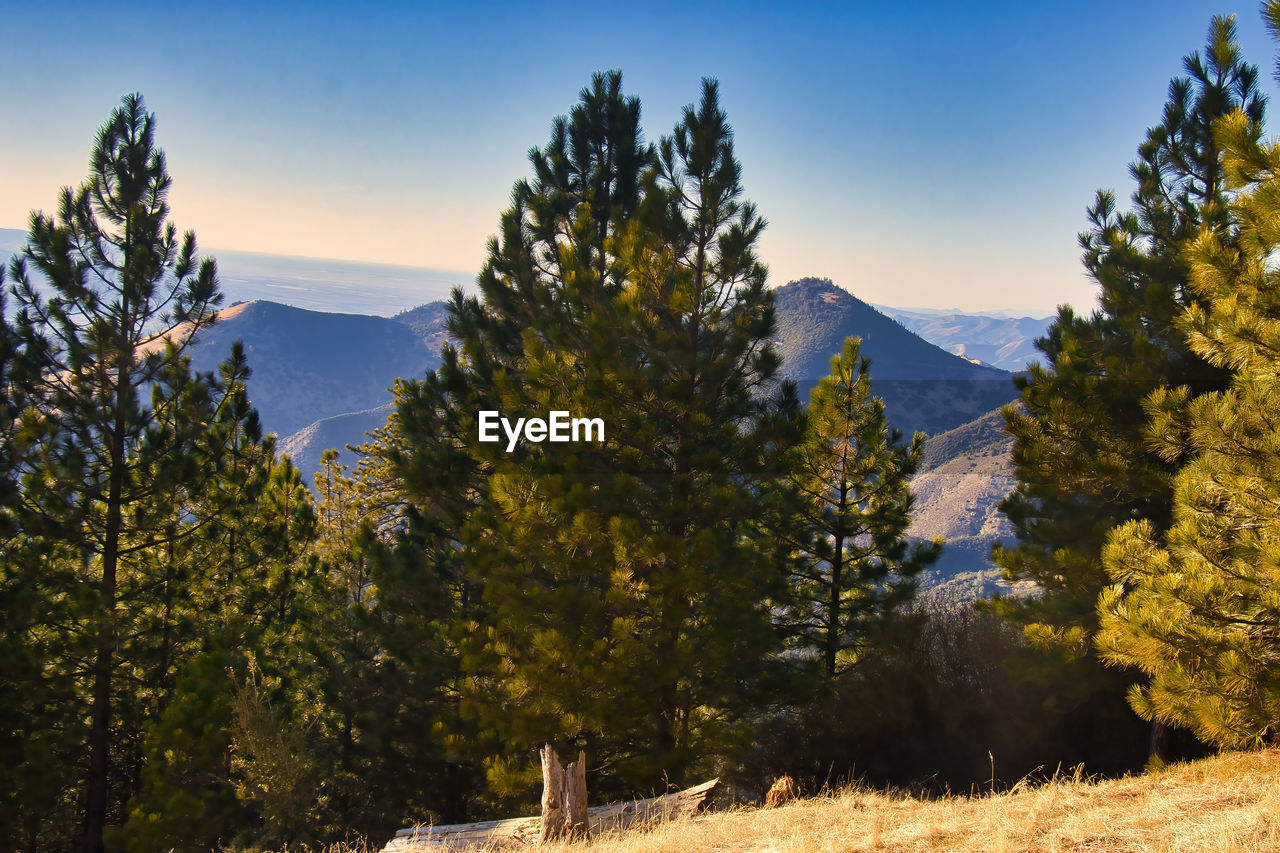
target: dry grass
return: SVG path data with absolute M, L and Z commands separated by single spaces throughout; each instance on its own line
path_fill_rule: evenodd
M 993 795 L 925 800 L 864 790 L 851 790 L 770 810 L 738 809 L 675 822 L 654 830 L 599 838 L 588 844 L 544 846 L 543 853 L 710 853 L 714 851 L 752 851 L 756 853 L 811 853 L 867 851 L 1078 851 L 1191 852 L 1280 851 L 1280 751 L 1225 755 L 1140 776 L 1097 782 L 1064 779 Z

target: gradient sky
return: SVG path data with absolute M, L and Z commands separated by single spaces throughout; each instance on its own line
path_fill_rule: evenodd
M 1202 48 L 1211 15 L 1236 12 L 1246 58 L 1262 67 L 1263 86 L 1280 108 L 1272 75 L 1274 51 L 1253 4 L 1109 1 L 992 3 L 977 11 L 962 3 L 724 4 L 703 3 L 377 4 L 356 10 L 345 4 L 172 4 L 4 4 L 0 74 L 0 227 L 24 228 L 31 209 L 52 210 L 59 187 L 83 180 L 92 136 L 125 92 L 140 91 L 155 114 L 175 185 L 170 199 L 178 226 L 195 230 L 203 247 L 444 268 L 475 274 L 515 179 L 528 174 L 527 149 L 546 142 L 552 117 L 568 110 L 594 70 L 622 68 L 626 92 L 640 96 L 648 139 L 670 131 L 682 106 L 698 97 L 700 77 L 717 76 L 744 170 L 745 190 L 770 223 L 760 248 L 775 285 L 805 275 L 826 276 L 868 301 L 907 307 L 1049 311 L 1059 303 L 1091 307 L 1095 288 L 1082 272 L 1076 238 L 1097 187 L 1132 192 L 1126 170 L 1147 127 L 1158 121 L 1170 78 L 1181 72 L 1181 56 Z

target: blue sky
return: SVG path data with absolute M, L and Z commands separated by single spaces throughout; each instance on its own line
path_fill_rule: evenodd
M 169 158 L 175 222 L 196 231 L 203 247 L 422 266 L 474 274 L 514 180 L 527 173 L 526 150 L 545 143 L 552 117 L 568 110 L 594 70 L 621 68 L 627 92 L 640 96 L 649 139 L 668 131 L 705 76 L 717 77 L 736 138 L 747 192 L 770 222 L 760 249 L 775 284 L 805 275 L 827 276 L 866 300 L 890 305 L 1048 311 L 1059 303 L 1090 307 L 1095 289 L 1081 271 L 1076 235 L 1097 187 L 1131 192 L 1126 169 L 1147 127 L 1155 123 L 1182 56 L 1202 47 L 1212 14 L 1236 12 L 1245 55 L 1263 69 L 1264 90 L 1274 95 L 1273 50 L 1254 5 L 1113 0 L 1103 3 L 993 3 L 976 10 L 960 3 L 730 4 L 377 4 L 357 10 L 345 4 L 189 5 L 175 11 L 166 4 L 10 4 L 3 9 L 5 45 L 0 54 L 0 227 L 23 228 L 32 208 L 52 209 L 58 187 L 82 181 L 93 134 L 125 92 L 141 91 L 159 120 L 159 139 Z

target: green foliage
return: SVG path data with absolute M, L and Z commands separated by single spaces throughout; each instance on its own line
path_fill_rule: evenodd
M 15 715 L 2 743 L 16 743 L 11 843 L 30 848 L 65 842 L 69 827 L 81 827 L 84 850 L 139 841 L 150 849 L 182 839 L 216 843 L 232 802 L 225 774 L 226 715 L 222 713 L 232 670 L 256 650 L 271 649 L 285 637 L 302 571 L 294 562 L 310 536 L 310 502 L 291 467 L 278 465 L 244 393 L 248 368 L 238 346 L 218 375 L 192 373 L 186 353 L 196 335 L 215 321 L 220 298 L 213 261 L 198 258 L 194 235 L 179 236 L 167 219 L 170 179 L 154 137 L 154 119 L 137 96 L 127 96 L 99 133 L 84 186 L 62 191 L 57 217 L 33 214 L 27 248 L 10 262 L 8 291 L 19 309 L 3 334 L 4 403 L 18 416 L 5 424 L 0 580 L 6 594 L 2 647 L 8 665 L 0 699 Z M 161 814 L 163 826 L 142 818 Z
M 372 433 L 353 472 L 340 463 L 334 449 L 323 454 L 324 468 L 316 476 L 320 533 L 313 549 L 324 570 L 325 585 L 312 600 L 313 610 L 303 641 L 314 668 L 299 683 L 311 692 L 278 705 L 278 711 L 253 717 L 267 723 L 292 708 L 294 727 L 306 727 L 309 770 L 298 779 L 317 778 L 309 805 L 311 837 L 329 841 L 355 837 L 380 838 L 413 821 L 463 822 L 480 783 L 456 742 L 466 738 L 458 716 L 459 673 L 455 638 L 466 596 L 457 574 L 457 541 L 448 536 L 452 505 L 462 493 L 446 490 L 439 499 L 411 503 L 401 472 L 431 453 L 430 427 L 418 419 L 405 431 L 394 413 L 386 426 Z M 290 737 L 284 724 L 266 727 L 273 737 L 256 741 L 276 749 Z M 270 750 L 258 750 L 252 768 L 270 774 Z M 285 841 L 301 837 L 268 820 L 264 825 Z M 443 470 L 430 465 L 431 474 L 440 477 Z
M 163 606 L 149 613 L 152 636 L 165 638 L 164 667 L 151 672 L 148 686 L 156 692 L 155 708 L 146 708 L 139 721 L 144 730 L 139 791 L 129 805 L 128 819 L 115 838 L 130 849 L 149 850 L 184 844 L 213 845 L 265 822 L 267 832 L 274 830 L 261 803 L 249 797 L 232 756 L 243 719 L 238 715 L 244 684 L 253 679 L 275 679 L 298 693 L 312 666 L 304 652 L 305 628 L 314 622 L 311 603 L 320 597 L 319 576 L 307 553 L 315 532 L 312 504 L 296 470 L 287 461 L 275 463 L 272 442 L 249 438 L 245 444 L 227 443 L 245 453 L 222 475 L 207 482 L 252 488 L 252 498 L 241 492 L 233 510 L 204 518 L 200 530 L 166 551 L 167 577 Z M 241 401 L 241 414 L 249 413 L 241 384 L 233 397 Z
M 1130 690 L 1131 705 L 1144 717 L 1191 728 L 1199 737 L 1222 747 L 1256 746 L 1274 738 L 1280 725 L 1280 508 L 1280 432 L 1274 416 L 1280 406 L 1280 277 L 1274 263 L 1280 240 L 1280 144 L 1260 143 L 1261 129 L 1254 117 L 1238 112 L 1219 120 L 1217 139 L 1225 153 L 1229 186 L 1241 191 L 1229 206 L 1229 221 L 1209 222 L 1188 250 L 1194 290 L 1204 302 L 1190 305 L 1183 318 L 1194 351 L 1215 366 L 1234 373 L 1229 389 L 1194 397 L 1187 387 L 1154 392 L 1144 401 L 1151 420 L 1149 439 L 1167 461 L 1191 457 L 1174 480 L 1172 527 L 1163 538 L 1150 522 L 1136 520 L 1114 531 L 1103 557 L 1114 584 L 1103 591 L 1097 608 L 1102 622 L 1097 644 L 1108 662 L 1141 668 L 1150 678 L 1150 684 Z M 1280 3 L 1267 7 L 1274 34 L 1279 35 Z
M 1065 307 L 1039 344 L 1047 362 L 1019 380 L 1023 408 L 1006 408 L 1007 429 L 1015 438 L 1013 459 L 1019 486 L 1001 506 L 1015 526 L 1020 543 L 1014 548 L 996 547 L 994 557 L 1010 581 L 1033 580 L 1043 592 L 1036 598 L 999 601 L 997 609 L 1021 623 L 1032 642 L 1063 661 L 1079 661 L 1057 700 L 1067 708 L 1089 696 L 1115 692 L 1124 675 L 1109 676 L 1092 661 L 1091 637 L 1097 626 L 1095 603 L 1107 580 L 1101 561 L 1101 548 L 1112 528 L 1136 518 L 1147 518 L 1157 538 L 1170 526 L 1171 479 L 1184 460 L 1157 454 L 1148 447 L 1143 399 L 1158 389 L 1186 385 L 1192 395 L 1223 388 L 1229 374 L 1190 348 L 1176 320 L 1203 299 L 1188 283 L 1188 269 L 1178 247 L 1205 226 L 1222 222 L 1225 189 L 1219 148 L 1210 132 L 1215 119 L 1238 108 L 1259 121 L 1264 103 L 1256 88 L 1256 69 L 1241 60 L 1233 18 L 1214 18 L 1204 55 L 1192 54 L 1183 63 L 1188 76 L 1173 80 L 1161 122 L 1150 130 L 1130 171 L 1137 183 L 1131 211 L 1118 212 L 1111 192 L 1100 192 L 1089 213 L 1092 228 L 1080 237 L 1086 268 L 1100 286 L 1099 309 L 1086 318 Z
M 913 596 L 915 575 L 939 557 L 941 542 L 909 546 L 906 536 L 912 502 L 909 483 L 923 452 L 924 434 L 918 433 L 905 445 L 885 421 L 883 401 L 871 396 L 869 360 L 859 357 L 859 339 L 849 338 L 831 362 L 832 372 L 812 390 L 804 439 L 790 451 L 789 475 L 782 490 L 783 516 L 775 527 L 790 550 L 790 606 L 780 620 L 800 647 L 820 654 L 826 679 L 833 679 L 858 661 L 874 626 Z
M 765 604 L 777 575 L 747 539 L 754 492 L 773 464 L 775 415 L 765 391 L 778 362 L 767 342 L 772 330 L 771 301 L 753 248 L 764 223 L 741 198 L 740 171 L 714 83 L 705 83 L 702 101 L 654 148 L 640 138 L 638 101 L 622 96 L 620 74 L 597 75 L 569 116 L 556 119 L 548 147 L 531 152 L 535 178 L 517 183 L 481 276 L 479 299 L 454 295 L 449 329 L 457 342 L 436 374 L 400 389 L 400 425 L 419 436 L 399 461 L 414 504 L 447 520 L 436 532 L 460 545 L 437 565 L 458 570 L 469 609 L 458 638 L 466 681 L 463 712 L 491 753 L 489 776 L 497 791 L 513 792 L 529 781 L 532 749 L 547 740 L 588 750 L 599 790 L 646 790 L 684 777 L 693 763 L 727 746 L 733 721 L 744 713 L 775 641 Z M 511 419 L 559 410 L 605 419 L 605 442 L 506 447 L 477 442 L 477 411 L 498 409 Z
M 211 416 L 210 383 L 190 379 L 180 335 L 143 347 L 157 333 L 171 333 L 184 324 L 194 331 L 211 322 L 217 295 L 213 262 L 197 260 L 193 235 L 179 239 L 166 219 L 169 182 L 162 153 L 153 147 L 153 121 L 137 96 L 130 96 L 103 127 L 91 156 L 91 176 L 79 191 L 63 190 L 57 219 L 33 214 L 28 246 L 9 268 L 19 311 L 16 322 L 24 339 L 40 342 L 27 355 L 37 362 L 30 376 L 30 402 L 21 415 L 24 433 L 35 436 L 23 462 L 21 488 L 25 532 L 64 545 L 67 559 L 48 563 L 33 581 L 45 600 L 67 600 L 72 618 L 50 651 L 91 708 L 88 720 L 66 720 L 68 726 L 83 727 L 90 757 L 82 783 L 87 848 L 97 847 L 110 815 L 117 820 L 132 785 L 110 768 L 137 768 L 136 744 L 116 733 L 129 722 L 117 718 L 132 703 L 120 700 L 120 666 L 130 634 L 132 611 L 121 609 L 122 600 L 146 587 L 147 570 L 134 557 L 165 541 L 169 509 L 161 499 L 197 470 L 191 450 Z M 44 280 L 37 288 L 32 271 Z

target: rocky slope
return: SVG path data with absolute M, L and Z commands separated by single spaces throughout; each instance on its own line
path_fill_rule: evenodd
M 1004 420 L 998 409 L 955 429 L 927 439 L 923 459 L 910 485 L 915 499 L 909 536 L 926 541 L 939 536 L 947 540 L 940 560 L 922 577 L 922 587 L 929 588 L 931 597 L 952 601 L 981 597 L 997 591 L 1008 592 L 1013 588 L 1000 578 L 1000 571 L 991 563 L 989 554 L 995 542 L 1013 543 L 1015 530 L 999 509 L 999 504 L 1016 486 L 1010 455 L 1013 440 L 1004 430 Z

